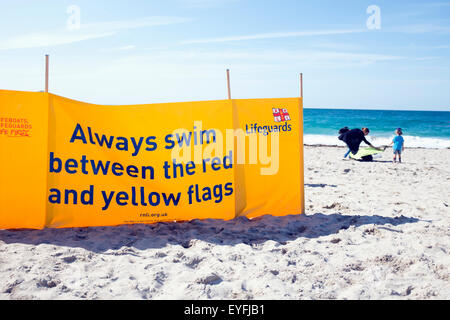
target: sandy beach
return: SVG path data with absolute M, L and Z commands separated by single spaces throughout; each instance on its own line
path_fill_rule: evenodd
M 405 149 L 402 164 L 392 164 L 392 151 L 388 148 L 376 162 L 364 163 L 342 159 L 345 148 L 305 146 L 305 184 L 306 214 L 281 217 L 265 216 L 251 220 L 242 217 L 231 221 L 212 220 L 94 228 L 31 230 L 0 230 L 0 299 L 316 299 L 450 299 L 450 149 Z

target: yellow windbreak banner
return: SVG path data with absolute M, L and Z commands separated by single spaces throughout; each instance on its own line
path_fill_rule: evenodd
M 43 228 L 45 224 L 47 181 L 47 158 L 48 152 L 47 148 L 48 130 L 48 95 L 41 93 L 34 93 L 0 90 L 0 228 Z
M 303 150 L 303 118 L 301 99 L 297 98 L 289 99 L 263 99 L 233 100 L 233 110 L 235 130 L 238 141 L 235 152 L 237 157 L 236 174 L 235 185 L 246 194 L 240 194 L 243 200 L 238 204 L 236 214 L 240 216 L 254 217 L 266 214 L 277 216 L 300 213 L 304 212 Z
M 84 103 L 45 93 L 30 93 L 0 90 L 0 228 L 56 228 L 118 225 L 164 221 L 182 221 L 194 219 L 232 219 L 238 216 L 253 217 L 266 214 L 277 215 L 297 214 L 303 212 L 303 159 L 301 105 L 301 99 L 275 99 L 229 100 L 118 106 L 104 106 Z

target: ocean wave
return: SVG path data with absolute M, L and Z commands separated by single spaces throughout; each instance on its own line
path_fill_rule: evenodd
M 426 148 L 443 149 L 450 148 L 450 139 L 440 138 L 425 137 L 411 136 L 403 136 L 405 141 L 405 147 L 420 148 Z M 304 145 L 319 145 L 342 146 L 346 146 L 344 142 L 340 141 L 336 136 L 324 135 L 304 134 Z M 390 137 L 372 137 L 370 136 L 366 138 L 370 142 L 375 146 L 381 146 L 390 144 L 394 136 Z M 366 144 L 362 143 L 362 147 Z

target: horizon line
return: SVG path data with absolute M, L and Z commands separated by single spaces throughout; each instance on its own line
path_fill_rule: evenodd
M 355 108 L 351 107 L 313 107 L 307 106 L 309 107 L 303 107 L 303 109 L 318 109 L 339 110 L 350 110 L 371 111 L 410 111 L 414 112 L 414 111 L 435 112 L 450 112 L 450 106 L 447 110 L 443 109 L 387 109 L 382 107 L 381 109 L 373 108 L 367 108 L 359 107 Z M 404 107 L 407 108 L 411 108 L 409 107 Z

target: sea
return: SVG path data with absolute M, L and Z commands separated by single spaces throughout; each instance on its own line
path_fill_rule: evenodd
M 304 145 L 319 145 L 346 146 L 343 142 L 338 139 L 338 130 L 346 126 L 351 129 L 366 127 L 370 129 L 370 134 L 365 138 L 375 146 L 389 145 L 395 135 L 396 128 L 402 128 L 405 142 L 405 147 L 445 149 L 450 147 L 450 112 L 446 111 L 411 111 L 389 110 L 369 110 L 304 108 L 303 112 L 304 124 Z

